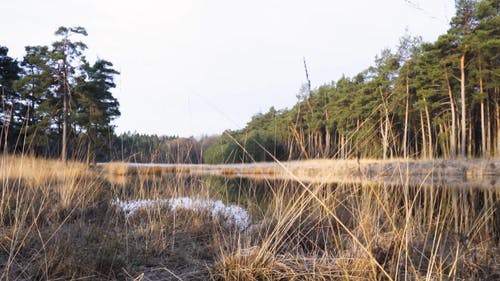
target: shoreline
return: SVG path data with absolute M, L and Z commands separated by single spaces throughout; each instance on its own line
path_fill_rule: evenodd
M 379 183 L 409 185 L 449 185 L 466 187 L 470 186 L 481 187 L 500 188 L 500 159 L 442 160 L 411 160 L 401 159 L 379 160 L 372 159 L 346 160 L 315 159 L 280 162 L 243 163 L 239 164 L 162 164 L 150 163 L 146 164 L 118 162 L 98 163 L 97 166 L 102 168 L 105 172 L 115 175 L 170 175 L 175 174 L 188 175 L 234 177 L 242 177 L 258 179 L 296 180 L 308 183 Z

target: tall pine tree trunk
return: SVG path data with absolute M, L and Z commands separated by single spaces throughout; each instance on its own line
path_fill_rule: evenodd
M 329 158 L 331 154 L 331 137 L 330 130 L 328 129 L 326 129 L 325 138 L 325 147 L 326 154 L 325 156 Z
M 448 90 L 448 94 L 450 101 L 450 108 L 452 121 L 450 137 L 450 151 L 451 157 L 456 157 L 457 148 L 456 147 L 456 117 L 455 106 L 453 97 L 452 93 L 452 89 L 450 83 L 447 69 L 445 69 L 445 77 L 447 85 Z
M 432 159 L 433 157 L 433 145 L 432 130 L 430 118 L 430 114 L 427 103 L 427 102 L 424 96 L 423 100 L 424 102 L 425 113 L 427 122 L 428 138 L 428 157 Z
M 383 154 L 383 159 L 386 159 L 388 154 L 389 144 L 389 114 L 386 102 L 381 88 L 379 88 L 379 90 L 381 97 L 384 110 L 383 114 L 384 116 L 384 120 L 383 125 L 381 121 L 380 127 L 382 136 Z
M 500 156 L 500 114 L 499 95 L 499 89 L 497 86 L 495 89 L 496 96 L 495 105 L 496 125 L 496 136 L 493 137 L 497 139 L 495 140 L 494 140 L 496 144 L 496 150 L 495 154 L 496 156 Z
M 482 72 L 481 65 L 479 65 L 479 82 L 481 98 L 480 108 L 481 122 L 481 140 L 482 158 L 486 157 L 487 153 L 486 140 L 485 117 L 484 100 L 482 96 L 484 94 L 483 85 Z
M 405 159 L 409 156 L 407 151 L 408 147 L 407 141 L 409 116 L 409 104 L 410 100 L 409 87 L 409 79 L 408 72 L 407 70 L 406 81 L 406 98 L 405 117 L 404 125 L 403 140 L 403 156 Z
M 289 136 L 288 139 L 288 160 L 291 160 L 294 156 L 294 146 L 295 146 L 294 142 L 294 138 L 291 136 Z
M 86 163 L 88 167 L 92 162 L 93 164 L 95 160 L 94 156 L 95 154 L 94 147 L 94 141 L 97 137 L 93 128 L 94 107 L 91 105 L 89 109 L 89 118 L 87 132 L 87 152 Z
M 4 117 L 2 129 L 2 135 L 4 144 L 3 145 L 3 153 L 6 154 L 8 153 L 8 148 L 7 150 L 8 142 L 8 134 L 9 128 L 7 120 L 8 119 Z M 2 90 L 2 111 L 3 113 L 7 112 L 6 105 L 6 99 L 5 88 L 2 86 L 0 86 Z
M 442 153 L 443 157 L 448 158 L 449 158 L 450 150 L 448 145 L 450 144 L 445 140 L 439 140 L 439 137 L 438 139 L 438 144 L 441 148 Z M 443 124 L 439 124 L 438 126 L 439 130 L 439 134 L 442 135 L 446 134 L 446 130 L 447 130 Z
M 90 166 L 91 160 L 91 152 L 92 154 L 91 150 L 92 146 L 91 142 L 90 137 L 87 138 L 89 138 L 87 142 L 87 147 L 86 162 L 87 166 Z
M 466 125 L 466 110 L 465 89 L 465 62 L 466 52 L 464 52 L 461 57 L 460 64 L 461 80 L 460 78 L 461 88 L 461 153 L 461 157 L 465 157 L 466 155 L 466 132 L 467 134 Z
M 61 155 L 61 159 L 63 163 L 66 163 L 67 159 L 67 145 L 68 123 L 69 93 L 69 89 L 67 79 L 66 66 L 64 60 L 63 69 L 63 84 L 64 82 L 63 89 L 63 125 L 62 140 Z
M 473 141 L 475 138 L 475 136 L 473 136 L 473 132 L 472 127 L 473 127 L 472 125 L 468 127 L 469 132 L 468 139 L 468 143 L 467 154 L 469 158 L 472 157 L 473 153 L 474 149 L 475 151 L 475 146 Z M 469 115 L 472 116 L 472 112 L 470 112 Z M 471 118 L 472 120 L 472 117 Z
M 487 95 L 486 102 L 487 100 L 486 107 L 486 123 L 487 121 L 486 130 L 486 141 L 487 149 L 486 147 L 487 153 L 487 154 L 491 156 L 492 155 L 492 150 L 491 143 L 492 145 L 491 134 L 491 129 L 492 131 L 491 124 L 491 112 L 489 102 L 489 94 L 487 91 Z
M 427 141 L 425 133 L 425 128 L 422 111 L 420 109 L 420 122 L 421 126 L 422 142 L 422 158 L 427 158 Z
M 387 127 L 387 123 L 384 117 L 384 119 L 383 123 L 381 120 L 380 125 L 380 130 L 382 138 L 383 157 L 384 161 L 387 157 L 388 147 L 388 140 Z

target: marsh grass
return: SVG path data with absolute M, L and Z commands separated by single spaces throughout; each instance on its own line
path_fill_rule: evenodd
M 219 280 L 493 280 L 500 279 L 499 257 L 499 190 L 479 191 L 440 186 L 433 187 L 394 185 L 310 185 L 300 184 L 302 188 L 291 193 L 289 188 L 275 196 L 273 205 L 261 226 L 254 228 L 248 237 L 258 237 L 258 239 L 241 239 L 234 250 L 222 254 L 219 262 L 213 269 L 213 275 Z
M 73 162 L 64 165 L 56 161 L 20 157 L 2 156 L 1 161 L 0 244 L 0 280 L 60 279 L 134 280 L 494 280 L 500 278 L 499 258 L 500 220 L 499 189 L 469 189 L 440 186 L 406 186 L 403 175 L 400 185 L 367 185 L 302 183 L 295 181 L 225 179 L 212 177 L 187 177 L 180 173 L 168 176 L 153 169 L 145 173 L 130 172 L 124 164 L 116 164 L 112 173 Z M 191 210 L 178 210 L 174 212 L 163 206 L 142 209 L 129 217 L 110 203 L 117 198 L 128 200 L 179 197 L 202 198 L 207 199 L 218 198 L 247 208 L 252 214 L 252 225 L 243 230 L 227 224 L 225 218 Z

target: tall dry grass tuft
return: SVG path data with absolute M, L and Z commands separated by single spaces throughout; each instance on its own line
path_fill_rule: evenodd
M 68 278 L 80 272 L 79 261 L 75 256 L 80 252 L 73 247 L 80 245 L 76 240 L 81 236 L 80 232 L 83 221 L 92 217 L 91 213 L 102 209 L 102 201 L 103 191 L 95 172 L 89 169 L 83 164 L 71 162 L 66 165 L 54 160 L 43 160 L 24 156 L 16 157 L 3 155 L 0 161 L 1 194 L 0 209 L 0 279 L 6 280 L 13 279 L 27 279 L 38 278 L 42 279 L 63 278 Z
M 163 173 L 169 173 L 176 172 L 181 173 L 184 171 L 175 171 L 173 167 L 163 167 L 151 165 L 143 165 L 139 164 L 131 165 L 130 163 L 120 162 L 110 162 L 112 163 L 107 163 L 102 166 L 106 174 L 114 176 L 132 176 L 136 175 L 147 176 L 159 176 Z
M 56 179 L 69 178 L 67 179 L 77 178 L 92 177 L 94 172 L 90 170 L 83 163 L 75 162 L 69 162 L 65 164 L 57 160 L 53 160 L 37 158 L 30 156 L 18 156 L 2 155 L 0 158 L 0 164 L 2 168 L 0 171 L 0 178 L 3 180 L 22 180 L 33 186 L 46 184 L 49 181 Z
M 131 166 L 124 162 L 113 162 L 109 163 L 106 163 L 105 167 L 104 165 L 104 170 L 106 174 L 110 175 L 119 176 L 123 176 L 132 175 L 134 174 L 134 170 Z

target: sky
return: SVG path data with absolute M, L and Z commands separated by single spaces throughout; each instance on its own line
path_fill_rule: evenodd
M 446 31 L 454 11 L 454 0 L 287 0 L 253 0 L 249 1 L 231 0 L 145 0 L 139 1 L 117 0 L 2 0 L 0 23 L 0 44 L 9 48 L 9 55 L 20 60 L 24 54 L 24 47 L 30 45 L 49 45 L 57 39 L 53 34 L 59 26 L 84 26 L 89 36 L 81 38 L 89 48 L 85 54 L 90 61 L 100 58 L 110 61 L 121 74 L 115 78 L 117 86 L 113 93 L 120 103 L 121 117 L 114 121 L 118 133 L 130 131 L 150 134 L 183 136 L 183 137 L 221 134 L 225 129 L 242 129 L 254 114 L 266 112 L 272 105 L 278 109 L 291 108 L 296 102 L 301 87 L 306 81 L 303 62 L 305 57 L 312 88 L 338 80 L 342 75 L 353 76 L 373 64 L 375 56 L 385 48 L 395 49 L 401 37 L 407 34 L 422 36 L 425 41 L 431 42 Z

